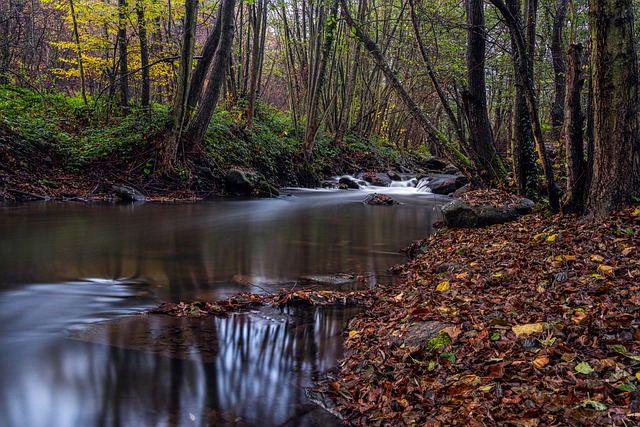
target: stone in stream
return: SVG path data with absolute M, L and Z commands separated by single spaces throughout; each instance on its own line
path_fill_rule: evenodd
M 531 200 L 523 198 L 517 205 L 492 206 L 487 204 L 481 205 L 472 205 L 457 199 L 445 205 L 441 209 L 444 222 L 447 227 L 454 228 L 476 228 L 509 222 L 515 220 L 521 216 L 531 212 L 535 204 Z
M 130 186 L 124 185 L 117 185 L 113 184 L 111 188 L 118 198 L 125 201 L 133 201 L 138 202 L 145 201 L 146 197 L 140 192 L 134 188 Z
M 363 201 L 364 204 L 371 205 L 381 205 L 388 206 L 397 205 L 401 203 L 388 196 L 383 194 L 373 193 L 368 195 L 367 195 Z

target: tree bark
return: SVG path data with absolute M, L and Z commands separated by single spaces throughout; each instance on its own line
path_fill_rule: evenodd
M 199 106 L 184 137 L 186 151 L 195 147 L 201 148 L 206 131 L 211 120 L 212 114 L 215 108 L 228 71 L 228 67 L 234 33 L 234 20 L 235 0 L 223 0 L 221 4 L 220 21 L 221 29 L 219 42 L 206 78 L 206 87 L 198 104 Z
M 76 51 L 78 58 L 78 66 L 80 78 L 81 95 L 85 106 L 87 105 L 86 89 L 84 69 L 84 65 L 81 46 L 80 42 L 77 22 L 75 8 L 74 0 L 69 0 L 70 12 L 72 20 L 73 32 L 74 40 L 76 47 Z
M 497 184 L 505 178 L 507 173 L 501 158 L 496 149 L 487 110 L 485 74 L 485 45 L 486 33 L 483 0 L 467 0 L 467 48 L 466 59 L 468 71 L 468 89 L 465 95 L 470 136 L 469 141 L 472 149 L 482 168 L 482 172 L 488 177 L 487 181 Z
M 215 54 L 220 38 L 221 24 L 221 14 L 222 8 L 219 8 L 214 26 L 211 32 L 208 36 L 202 49 L 202 53 L 193 72 L 189 90 L 188 105 L 188 111 L 192 111 L 196 108 L 198 101 L 202 95 L 202 91 L 207 73 Z
M 119 66 L 120 98 L 120 106 L 125 114 L 128 114 L 130 108 L 129 99 L 128 66 L 128 44 L 126 26 L 126 12 L 127 4 L 126 0 L 118 0 L 118 34 Z
M 307 159 L 311 157 L 321 123 L 320 118 L 320 101 L 321 93 L 325 83 L 330 54 L 334 44 L 337 20 L 338 0 L 334 0 L 328 18 L 321 5 L 318 17 L 318 30 L 316 36 L 324 35 L 324 42 L 321 44 L 316 40 L 314 57 L 311 62 L 312 66 L 309 72 L 309 82 L 307 96 L 307 119 L 305 129 L 305 151 Z M 320 31 L 321 26 L 325 26 L 324 31 Z
M 369 37 L 355 21 L 349 11 L 346 0 L 340 0 L 344 16 L 348 24 L 357 38 L 362 42 L 365 48 L 373 58 L 377 66 L 382 72 L 389 82 L 398 96 L 407 107 L 411 114 L 422 127 L 430 140 L 446 159 L 450 161 L 468 176 L 472 181 L 478 185 L 482 185 L 482 181 L 475 170 L 469 159 L 458 149 L 450 143 L 444 135 L 433 125 L 424 112 L 406 90 L 396 75 L 390 67 L 387 60 L 376 43 Z
M 516 75 L 522 79 L 524 95 L 528 110 L 536 147 L 545 177 L 547 193 L 551 211 L 556 213 L 560 211 L 560 207 L 558 190 L 556 186 L 552 164 L 544 144 L 544 139 L 538 113 L 537 99 L 535 93 L 532 74 L 526 60 L 528 56 L 523 29 L 519 22 L 502 0 L 489 0 L 500 12 L 508 26 L 511 34 L 514 39 L 519 59 L 516 71 Z
M 554 79 L 555 95 L 551 113 L 551 123 L 554 138 L 560 138 L 560 128 L 563 126 L 565 101 L 566 83 L 567 65 L 565 59 L 565 53 L 563 41 L 563 32 L 566 21 L 567 12 L 569 0 L 556 0 L 556 14 L 553 21 L 552 30 L 551 51 L 554 74 Z
M 183 128 L 187 115 L 187 104 L 189 95 L 195 39 L 196 23 L 198 0 L 185 0 L 184 32 L 181 49 L 176 93 L 174 98 L 172 116 L 173 123 L 171 136 L 166 139 L 161 155 L 161 170 L 165 172 L 172 169 L 174 163 L 177 159 L 178 148 L 180 144 L 183 132 Z
M 251 24 L 253 27 L 253 36 L 251 54 L 251 60 L 247 98 L 247 127 L 252 128 L 259 88 L 259 75 L 262 67 L 262 63 L 264 56 L 264 47 L 266 27 L 266 20 L 267 4 L 265 0 L 258 0 L 250 5 L 251 15 Z
M 640 194 L 640 140 L 638 134 L 638 77 L 634 36 L 633 4 L 631 0 L 589 0 L 590 27 L 592 50 L 591 58 L 593 87 L 593 114 L 594 128 L 592 177 L 585 207 L 585 214 L 591 218 L 601 218 L 616 210 L 629 206 L 632 202 L 632 196 Z
M 582 213 L 583 209 L 586 186 L 586 165 L 583 138 L 583 119 L 581 111 L 581 94 L 583 83 L 581 75 L 581 58 L 583 46 L 579 44 L 574 44 L 569 47 L 568 54 L 568 60 L 565 103 L 564 110 L 565 114 L 563 131 L 565 142 L 567 173 L 567 193 L 563 208 L 563 213 Z
M 148 109 L 150 100 L 150 89 L 149 54 L 145 13 L 144 4 L 142 0 L 136 0 L 136 8 L 138 29 L 138 33 L 140 48 L 141 65 L 142 75 L 141 105 L 143 109 Z

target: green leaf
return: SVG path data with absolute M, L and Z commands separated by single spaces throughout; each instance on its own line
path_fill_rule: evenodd
M 632 384 L 622 384 L 617 386 L 616 387 L 616 388 L 623 391 L 627 391 L 634 392 L 639 390 L 638 387 Z
M 501 334 L 496 332 L 497 333 L 493 333 L 490 338 L 490 341 L 495 341 L 500 340 L 502 336 Z
M 456 361 L 456 357 L 454 353 L 450 352 L 444 352 L 439 356 L 442 358 L 448 360 L 452 363 L 455 363 Z
M 550 338 L 552 339 L 546 340 L 540 340 L 540 343 L 544 346 L 548 347 L 552 346 L 555 342 L 557 338 L 555 337 Z
M 603 411 L 607 409 L 607 406 L 599 402 L 592 400 L 587 400 L 580 405 L 583 407 L 591 406 L 594 409 L 599 411 Z
M 576 371 L 583 374 L 589 374 L 595 371 L 594 370 L 587 362 L 580 362 L 575 368 Z
M 440 332 L 436 337 L 429 340 L 425 347 L 427 351 L 436 350 L 443 347 L 451 345 L 452 343 L 451 337 L 445 332 Z
M 625 356 L 628 351 L 623 345 L 617 344 L 612 347 L 612 350 Z

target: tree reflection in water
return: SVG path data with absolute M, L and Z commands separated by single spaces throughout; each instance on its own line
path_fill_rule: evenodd
M 56 350 L 46 350 L 55 357 L 49 360 L 48 368 L 53 370 L 43 386 L 64 390 L 83 406 L 68 405 L 54 396 L 51 403 L 59 423 L 38 423 L 34 417 L 28 425 L 78 425 L 76 421 L 82 420 L 83 425 L 109 426 L 208 425 L 313 426 L 340 425 L 339 421 L 308 402 L 304 394 L 304 387 L 313 386 L 314 375 L 331 368 L 342 354 L 340 335 L 348 318 L 355 314 L 355 308 L 333 307 L 318 308 L 298 307 L 282 313 L 276 309 L 267 309 L 259 313 L 234 315 L 226 319 L 214 318 L 187 319 L 156 315 L 130 317 L 99 325 L 73 334 L 74 339 Z

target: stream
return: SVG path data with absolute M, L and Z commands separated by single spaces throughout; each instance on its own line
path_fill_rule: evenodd
M 439 206 L 448 198 L 402 186 L 375 189 L 403 203 L 396 206 L 367 206 L 361 202 L 373 189 L 349 190 L 284 189 L 276 199 L 220 199 L 188 204 L 121 204 L 101 205 L 47 202 L 0 206 L 0 425 L 37 427 L 106 426 L 338 426 L 340 421 L 307 401 L 303 388 L 313 386 L 315 376 L 333 368 L 342 354 L 342 333 L 348 319 L 358 312 L 357 308 L 333 307 L 281 310 L 269 309 L 222 318 L 189 319 L 139 313 L 164 301 L 221 300 L 239 291 L 268 292 L 307 286 L 344 291 L 393 281 L 386 269 L 407 259 L 399 250 L 432 233 L 432 223 L 440 218 Z M 351 280 L 356 274 L 366 277 L 366 283 Z

